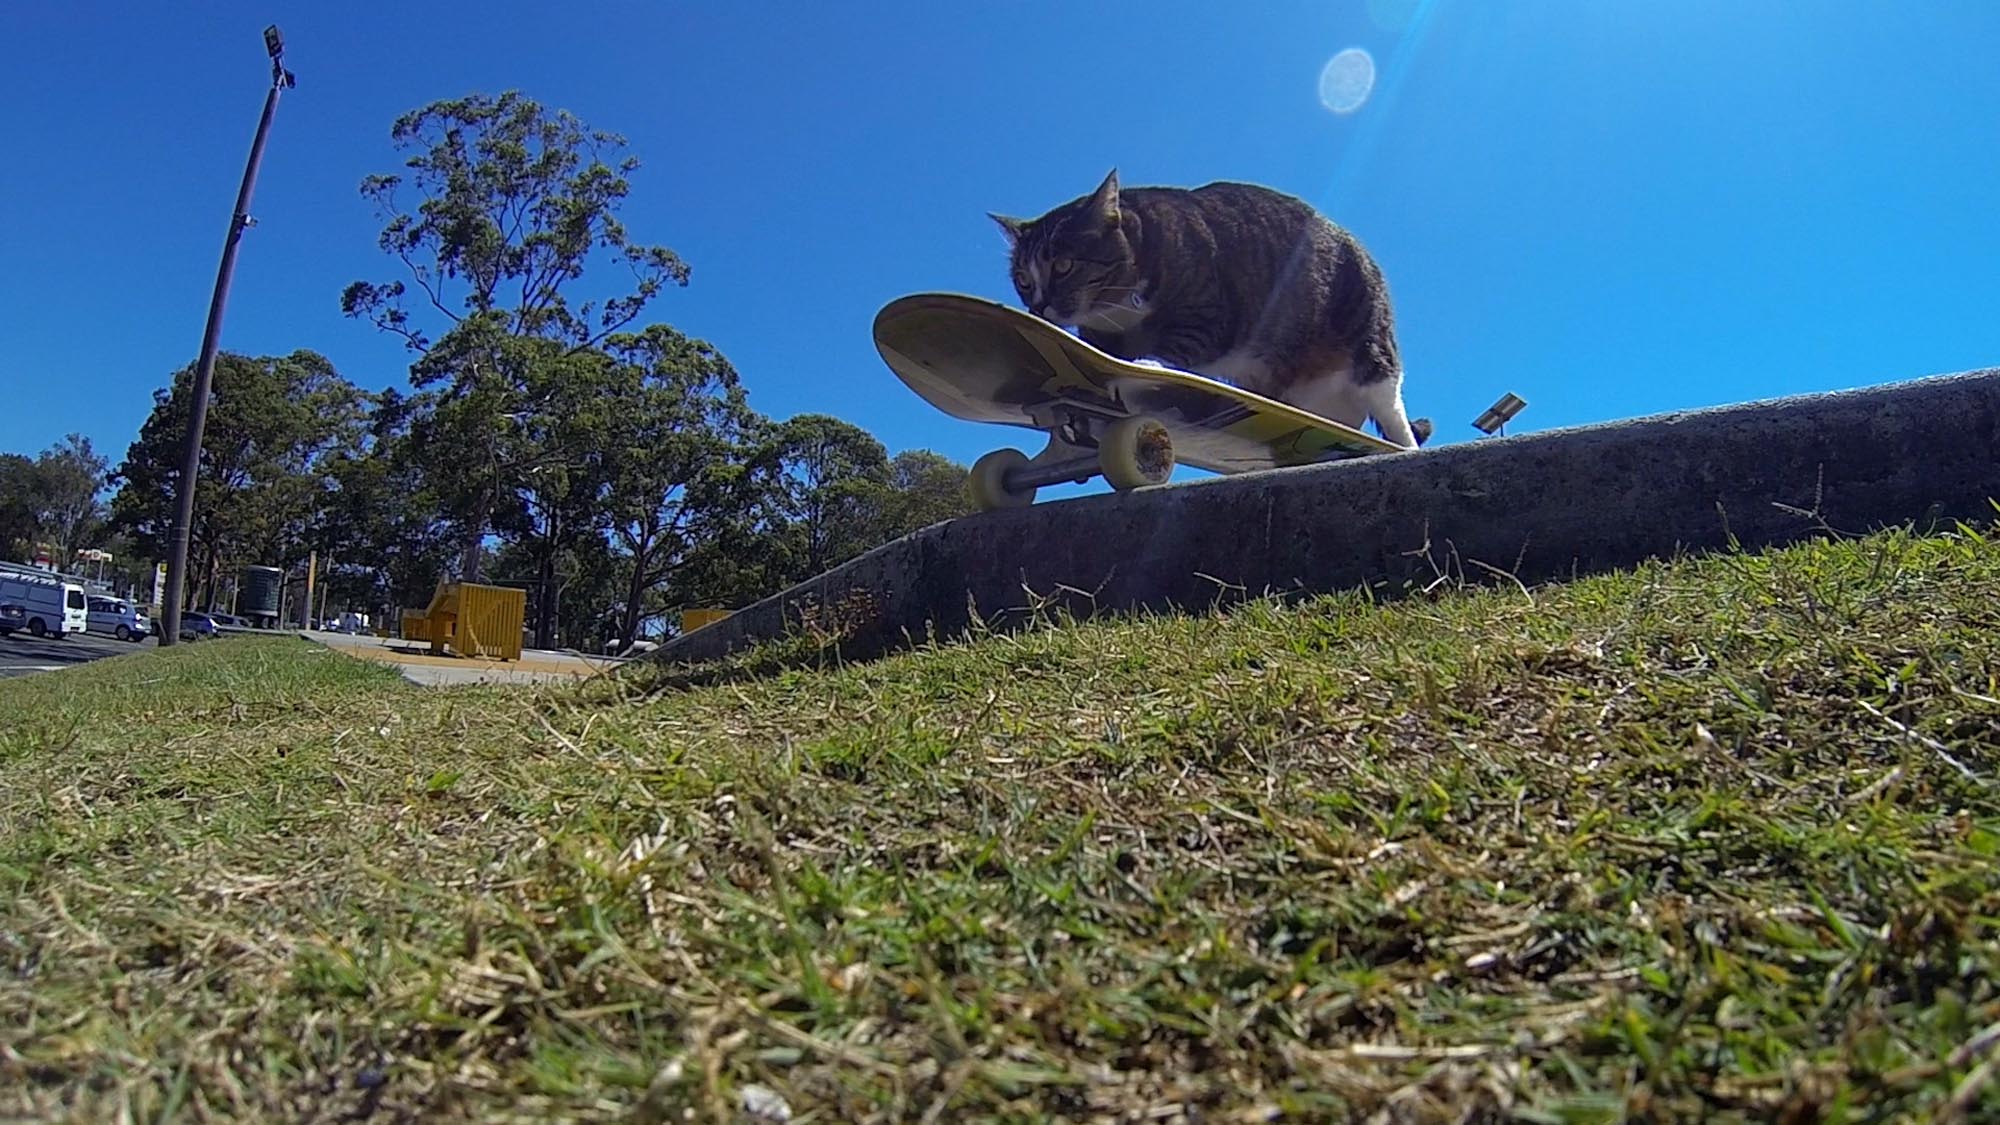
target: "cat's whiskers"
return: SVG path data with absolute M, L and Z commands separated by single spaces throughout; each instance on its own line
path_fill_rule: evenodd
M 1140 286 L 1108 286 L 1098 289 L 1095 295 L 1100 299 L 1111 294 L 1115 299 L 1130 295 L 1139 291 Z
M 1137 306 L 1128 299 L 1140 294 L 1140 286 L 1121 286 L 1101 289 L 1096 292 L 1090 305 L 1085 309 L 1084 313 L 1117 311 L 1130 312 Z

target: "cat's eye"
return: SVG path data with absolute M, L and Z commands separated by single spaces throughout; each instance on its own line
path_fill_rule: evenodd
M 1054 274 L 1061 275 L 1068 273 L 1073 266 L 1073 262 L 1068 257 L 1059 257 L 1053 263 Z

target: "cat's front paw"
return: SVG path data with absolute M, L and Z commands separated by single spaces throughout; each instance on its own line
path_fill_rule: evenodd
M 1129 361 L 1133 364 L 1150 368 L 1164 370 L 1168 369 L 1168 365 L 1150 358 L 1134 358 Z

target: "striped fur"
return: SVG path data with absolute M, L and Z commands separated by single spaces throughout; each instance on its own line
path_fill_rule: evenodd
M 1353 236 L 1296 198 L 1255 184 L 1219 182 L 1192 189 L 1157 187 L 1120 189 L 1115 168 L 1095 190 L 1029 221 L 993 214 L 1011 244 L 1011 278 L 1025 307 L 1122 359 L 1155 361 L 1222 379 L 1351 425 L 1371 420 L 1386 439 L 1409 448 L 1429 437 L 1429 424 L 1407 420 L 1401 400 L 1402 374 L 1387 286 L 1375 261 Z

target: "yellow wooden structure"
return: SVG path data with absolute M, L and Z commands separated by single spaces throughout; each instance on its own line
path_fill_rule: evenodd
M 427 641 L 432 652 L 441 654 L 448 648 L 459 656 L 517 660 L 521 658 L 526 591 L 516 588 L 459 582 L 439 582 L 430 603 L 421 611 L 404 609 L 400 617 L 403 638 Z
M 402 609 L 400 619 L 400 636 L 408 640 L 429 641 L 430 637 L 429 624 L 425 610 Z
M 684 634 L 704 626 L 721 620 L 731 615 L 734 611 L 725 609 L 683 609 L 681 616 L 680 631 Z

